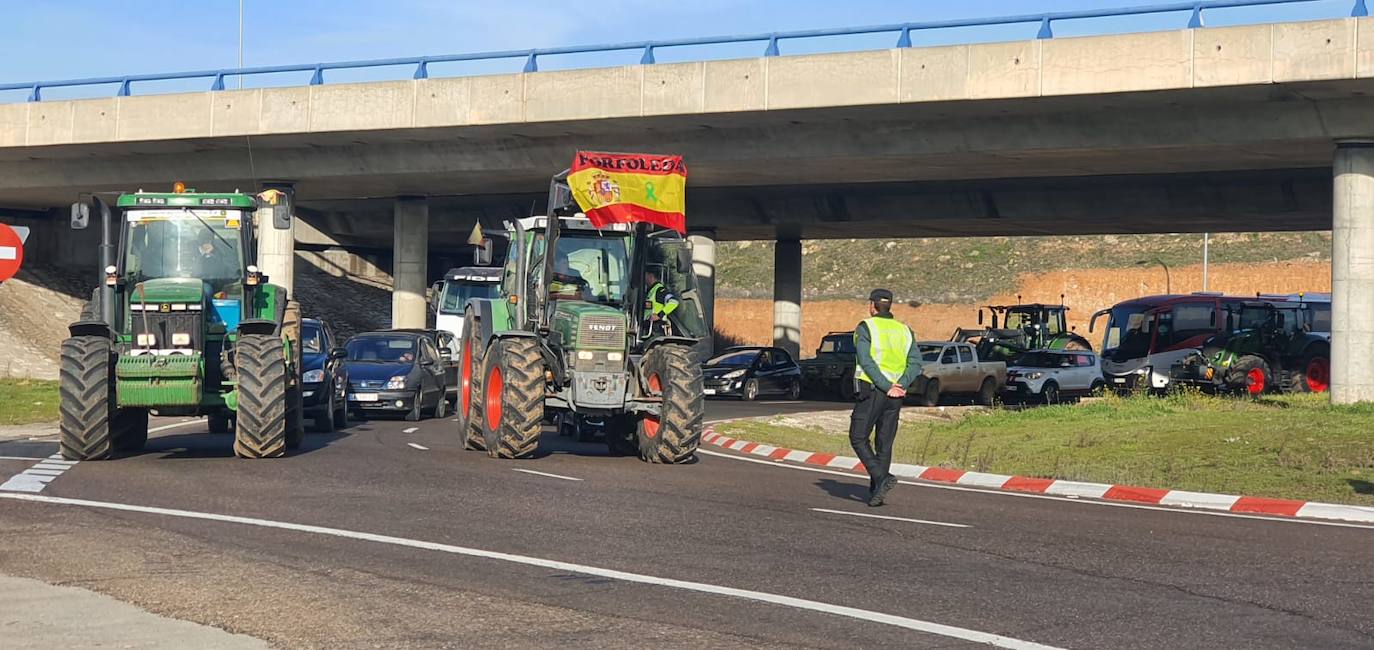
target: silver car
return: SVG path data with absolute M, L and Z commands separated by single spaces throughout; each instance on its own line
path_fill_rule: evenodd
M 1053 404 L 1066 400 L 1099 393 L 1105 388 L 1105 383 L 1097 354 L 1091 351 L 1071 350 L 1036 350 L 1023 353 L 1007 371 L 1007 382 L 1004 394 L 1005 401 L 1036 401 Z

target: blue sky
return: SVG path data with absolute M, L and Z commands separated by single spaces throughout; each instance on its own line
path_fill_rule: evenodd
M 1158 0 L 961 0 L 695 0 L 663 2 L 644 0 L 385 0 L 244 0 L 246 31 L 243 55 L 248 66 L 423 55 L 851 26 L 1162 3 Z M 239 0 L 0 0 L 0 83 L 234 67 L 237 61 Z M 1354 0 L 1321 0 L 1293 5 L 1215 11 L 1207 16 L 1210 25 L 1347 16 Z M 1055 24 L 1056 35 L 1178 28 L 1187 23 L 1185 14 L 1075 21 Z M 916 35 L 917 45 L 1034 37 L 1036 25 L 943 31 Z M 783 53 L 887 47 L 895 43 L 895 35 L 782 43 Z M 755 56 L 762 52 L 762 44 L 658 51 L 658 61 Z M 639 53 L 541 59 L 541 69 L 638 62 Z M 432 76 L 465 72 L 519 71 L 522 61 L 512 61 L 433 69 Z M 410 70 L 330 73 L 329 80 L 408 77 Z M 301 84 L 309 75 L 253 80 L 250 85 Z M 55 90 L 44 95 L 55 98 L 75 93 Z

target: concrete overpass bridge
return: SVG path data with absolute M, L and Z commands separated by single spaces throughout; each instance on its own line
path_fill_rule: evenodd
M 412 80 L 135 96 L 123 81 L 116 97 L 0 104 L 0 207 L 41 211 L 68 204 L 78 192 L 161 187 L 178 178 L 202 189 L 251 188 L 269 180 L 292 183 L 300 219 L 294 240 L 304 245 L 394 246 L 399 324 L 422 318 L 426 250 L 458 242 L 476 219 L 489 226 L 537 208 L 550 174 L 566 166 L 576 148 L 683 152 L 691 168 L 690 221 L 706 262 L 714 239 L 777 239 L 775 321 L 780 342 L 794 348 L 800 336 L 800 238 L 945 236 L 1334 229 L 1334 398 L 1374 400 L 1374 120 L 1374 19 L 1362 17 L 1216 28 L 1201 28 L 1197 10 L 1188 29 L 1109 36 L 1045 38 L 1051 19 L 1042 20 L 1040 38 L 1019 41 L 776 57 L 778 35 L 769 36 L 767 55 L 752 59 L 657 64 L 647 43 L 644 64 L 580 70 L 538 71 L 533 52 L 524 73 L 429 79 L 422 59 Z M 1252 1 L 1187 3 L 1186 8 L 1256 4 Z M 64 82 L 34 83 L 31 99 Z M 905 40 L 914 26 L 889 26 Z M 329 66 L 315 66 L 317 82 Z

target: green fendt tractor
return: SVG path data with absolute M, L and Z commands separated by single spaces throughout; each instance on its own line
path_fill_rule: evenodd
M 1225 331 L 1206 339 L 1200 348 L 1177 362 L 1170 370 L 1171 382 L 1194 385 L 1211 392 L 1257 395 L 1272 391 L 1291 392 L 1323 392 L 1326 388 L 1330 356 L 1329 343 L 1324 336 L 1312 332 L 1312 306 L 1301 302 L 1255 300 L 1226 309 Z
M 952 337 L 952 341 L 975 341 L 979 359 L 1010 362 L 1026 351 L 1044 349 L 1091 350 L 1091 346 L 1086 339 L 1067 327 L 1067 308 L 1063 305 L 1037 304 L 992 305 L 981 308 L 978 315 L 978 329 L 958 328 Z M 990 317 L 991 327 L 983 327 Z
M 655 463 L 681 463 L 693 457 L 701 435 L 704 408 L 701 367 L 693 348 L 706 333 L 688 243 L 676 231 L 655 229 L 647 224 L 621 224 L 597 229 L 575 209 L 563 175 L 556 176 L 550 188 L 549 215 L 508 222 L 509 250 L 497 299 L 472 299 L 466 304 L 461 358 L 458 421 L 467 449 L 485 450 L 494 458 L 523 458 L 537 451 L 546 410 L 563 418 L 601 420 L 609 450 Z M 651 322 L 644 316 L 648 287 L 642 279 L 653 270 L 680 302 L 666 320 Z
M 147 440 L 149 411 L 162 416 L 208 416 L 211 432 L 234 433 L 234 453 L 245 458 L 275 457 L 300 444 L 303 435 L 299 381 L 299 312 L 283 287 L 272 285 L 256 266 L 255 211 L 270 200 L 237 193 L 195 193 L 178 184 L 174 192 L 121 194 L 112 208 L 97 197 L 72 206 L 72 228 L 86 228 L 94 207 L 102 223 L 101 283 L 61 347 L 61 391 L 60 452 L 69 460 L 100 460 L 116 452 L 140 451 Z M 272 206 L 273 227 L 289 227 L 290 214 L 284 204 Z

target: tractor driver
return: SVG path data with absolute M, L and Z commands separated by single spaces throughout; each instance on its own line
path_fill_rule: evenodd
M 679 299 L 662 284 L 658 269 L 646 269 L 644 279 L 645 285 L 649 287 L 646 293 L 644 319 L 648 321 L 650 330 L 656 332 L 666 332 L 667 319 L 679 306 Z
M 581 273 L 571 267 L 568 254 L 562 251 L 556 251 L 555 268 L 552 274 L 549 290 L 550 298 L 557 300 L 586 300 L 586 293 L 589 283 L 582 277 Z
M 196 250 L 195 256 L 197 267 L 194 275 L 215 285 L 221 285 L 236 279 L 239 275 L 238 262 L 235 255 L 230 251 L 225 250 L 225 246 L 217 241 L 217 234 L 210 232 L 205 232 L 201 237 Z

